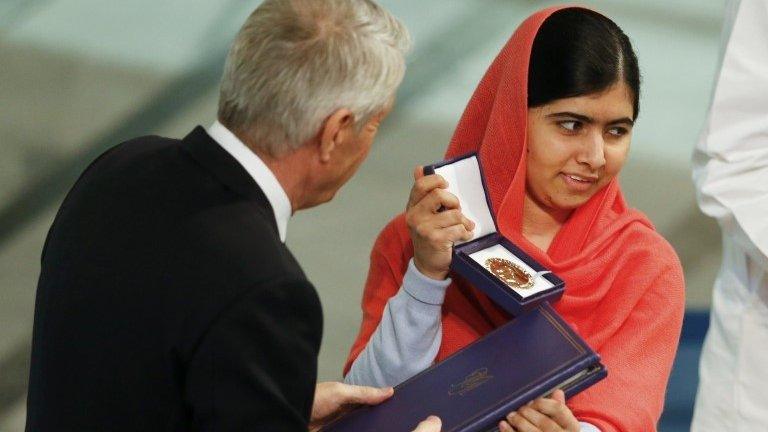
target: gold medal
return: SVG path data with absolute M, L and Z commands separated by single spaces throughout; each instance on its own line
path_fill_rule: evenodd
M 492 273 L 510 287 L 520 289 L 527 289 L 533 287 L 534 283 L 534 278 L 520 266 L 507 259 L 497 258 L 490 258 L 485 261 L 485 267 Z

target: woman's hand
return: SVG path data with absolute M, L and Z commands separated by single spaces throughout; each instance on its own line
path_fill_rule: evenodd
M 562 390 L 556 390 L 550 398 L 540 398 L 533 401 L 521 408 L 516 412 L 510 413 L 507 418 L 499 423 L 499 428 L 500 432 L 580 432 L 580 425 L 578 421 L 565 403 L 565 396 Z
M 416 426 L 418 427 L 411 432 L 440 432 L 442 427 L 441 421 L 438 417 L 434 416 L 430 416 Z
M 317 384 L 314 399 L 309 427 L 310 431 L 315 431 L 353 407 L 360 404 L 371 405 L 376 405 L 391 397 L 394 393 L 393 388 L 379 388 L 349 385 L 339 382 L 322 382 Z
M 458 198 L 446 190 L 448 184 L 440 175 L 434 175 L 424 176 L 422 167 L 417 167 L 414 172 L 415 183 L 411 191 L 406 210 L 406 220 L 414 247 L 414 263 L 417 269 L 424 275 L 433 279 L 442 280 L 447 276 L 452 257 L 453 242 L 462 241 L 471 239 L 475 224 L 464 216 L 461 212 Z

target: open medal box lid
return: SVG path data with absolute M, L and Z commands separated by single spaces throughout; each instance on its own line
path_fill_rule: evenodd
M 425 175 L 440 174 L 448 183 L 447 190 L 458 198 L 462 213 L 476 224 L 471 240 L 455 243 L 451 267 L 453 271 L 470 281 L 476 287 L 484 292 L 498 305 L 514 316 L 519 315 L 534 308 L 545 301 L 553 302 L 559 299 L 564 291 L 564 282 L 556 275 L 549 271 L 509 240 L 499 233 L 491 207 L 478 155 L 472 152 L 471 154 L 424 167 Z

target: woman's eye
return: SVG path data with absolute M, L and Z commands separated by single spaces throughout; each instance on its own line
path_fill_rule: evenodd
M 608 130 L 608 133 L 616 137 L 620 137 L 626 135 L 628 131 L 626 128 L 622 127 L 613 127 Z
M 559 122 L 559 126 L 565 129 L 570 132 L 574 132 L 580 130 L 582 126 L 581 122 L 573 120 L 567 120 L 569 121 L 565 121 Z

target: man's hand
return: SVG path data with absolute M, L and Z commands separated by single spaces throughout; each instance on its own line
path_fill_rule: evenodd
M 565 396 L 563 390 L 556 390 L 550 398 L 539 398 L 522 407 L 516 412 L 510 413 L 507 418 L 499 423 L 499 428 L 500 432 L 578 432 L 580 429 L 580 424 L 571 411 L 565 404 Z
M 317 384 L 315 393 L 310 422 L 310 430 L 315 431 L 338 416 L 342 414 L 354 406 L 359 404 L 376 405 L 391 397 L 394 393 L 393 388 L 379 388 L 349 385 L 338 382 L 323 382 Z
M 393 388 L 379 388 L 349 385 L 338 382 L 323 382 L 317 384 L 310 422 L 310 431 L 316 431 L 329 422 L 358 404 L 376 405 L 390 398 L 394 393 Z M 438 417 L 430 416 L 419 424 L 413 432 L 441 432 L 441 422 Z
M 471 239 L 475 224 L 464 216 L 461 212 L 458 198 L 446 190 L 448 185 L 445 179 L 438 175 L 424 176 L 422 167 L 417 167 L 414 172 L 415 181 L 411 191 L 406 210 L 406 220 L 414 247 L 414 265 L 424 275 L 433 279 L 442 280 L 447 276 L 452 257 L 453 244 L 457 241 Z

